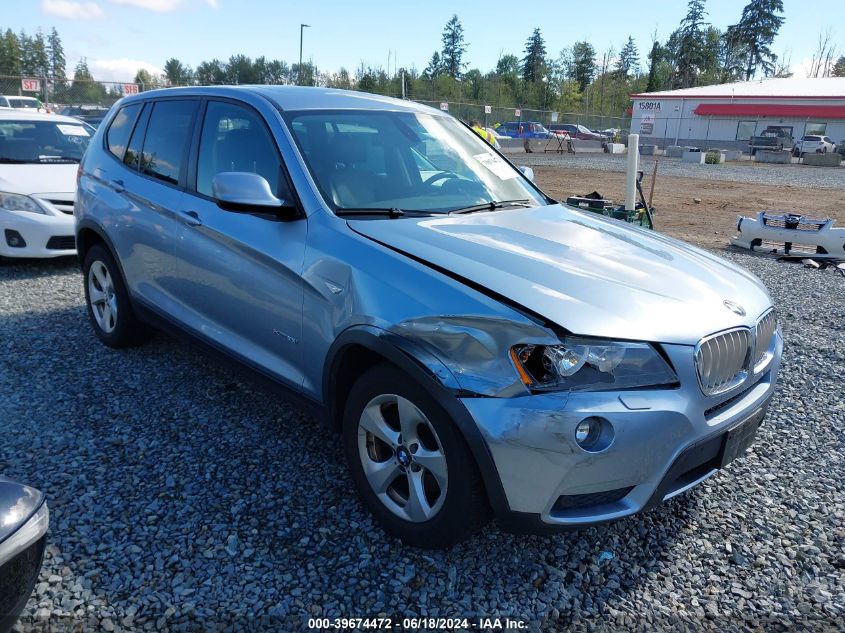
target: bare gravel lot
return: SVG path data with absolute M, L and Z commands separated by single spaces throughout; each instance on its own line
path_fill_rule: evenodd
M 735 235 L 736 218 L 738 214 L 751 216 L 762 210 L 798 213 L 814 217 L 831 217 L 837 220 L 838 226 L 845 226 L 845 168 L 821 168 L 798 165 L 776 165 L 749 163 L 714 165 L 691 165 L 660 157 L 653 204 L 658 211 L 654 221 L 660 231 L 709 248 L 720 249 L 727 247 L 729 238 Z M 513 154 L 508 156 L 518 164 L 530 165 L 534 169 L 536 182 L 548 193 L 559 200 L 571 195 L 581 195 L 595 190 L 620 203 L 624 200 L 625 156 L 584 153 L 572 155 Z M 644 157 L 641 165 L 646 174 L 644 180 L 646 195 L 650 185 L 654 159 Z
M 385 536 L 358 502 L 346 471 L 339 439 L 305 413 L 209 361 L 195 351 L 160 334 L 144 347 L 116 352 L 99 345 L 85 318 L 80 275 L 74 261 L 0 263 L 0 472 L 44 490 L 52 512 L 49 544 L 40 581 L 18 628 L 22 630 L 306 630 L 309 617 L 417 616 L 510 617 L 524 622 L 531 631 L 604 630 L 834 631 L 845 621 L 845 500 L 841 483 L 845 465 L 845 396 L 841 371 L 845 360 L 845 279 L 826 271 L 815 271 L 741 253 L 722 253 L 760 276 L 773 294 L 787 342 L 779 388 L 752 452 L 694 490 L 646 514 L 607 525 L 551 536 L 514 536 L 490 527 L 472 541 L 445 552 L 412 550 Z M 610 171 L 547 172 L 538 167 L 538 180 L 584 193 L 588 180 L 619 177 Z M 669 203 L 659 202 L 662 221 L 671 215 Z

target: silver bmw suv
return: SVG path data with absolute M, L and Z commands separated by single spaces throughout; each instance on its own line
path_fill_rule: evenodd
M 389 532 L 418 547 L 445 547 L 469 537 L 494 516 L 503 528 L 521 531 L 558 529 L 616 519 L 647 509 L 698 484 L 746 450 L 761 422 L 774 390 L 783 344 L 770 297 L 759 279 L 732 264 L 673 239 L 558 204 L 470 129 L 444 113 L 411 102 L 346 91 L 291 87 L 243 86 L 155 90 L 121 100 L 98 129 L 81 164 L 75 209 L 77 243 L 91 325 L 104 344 L 117 348 L 141 343 L 152 325 L 182 333 L 298 396 L 338 430 L 360 498 Z

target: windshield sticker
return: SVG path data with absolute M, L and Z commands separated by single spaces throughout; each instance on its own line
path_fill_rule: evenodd
M 472 156 L 478 161 L 502 180 L 507 180 L 517 177 L 518 173 L 507 163 L 501 157 L 488 153 L 482 153 Z
M 66 136 L 81 136 L 86 137 L 90 136 L 87 130 L 83 126 L 77 125 L 67 125 L 57 124 L 58 129 Z

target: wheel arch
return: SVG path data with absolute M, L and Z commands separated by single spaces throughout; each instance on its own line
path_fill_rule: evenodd
M 103 244 L 110 252 L 119 270 L 125 285 L 127 280 L 121 261 L 113 244 L 106 231 L 97 223 L 89 219 L 83 219 L 77 223 L 76 232 L 76 239 L 77 255 L 80 268 L 83 268 L 85 259 L 91 248 L 97 244 Z
M 335 341 L 327 354 L 323 379 L 323 398 L 327 409 L 329 422 L 336 431 L 340 430 L 344 406 L 356 378 L 371 367 L 381 363 L 391 364 L 417 382 L 449 415 L 468 446 L 482 477 L 489 503 L 497 515 L 509 511 L 505 493 L 491 454 L 479 428 L 458 397 L 464 395 L 452 373 L 436 358 L 412 342 L 396 334 L 371 326 L 357 326 L 344 331 Z

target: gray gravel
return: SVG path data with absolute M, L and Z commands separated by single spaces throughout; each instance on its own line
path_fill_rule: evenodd
M 791 186 L 812 188 L 845 189 L 845 167 L 818 167 L 795 164 L 788 165 L 759 163 L 747 161 L 726 163 L 719 165 L 699 165 L 684 163 L 675 158 L 642 156 L 640 162 L 641 168 L 650 175 L 655 159 L 659 161 L 659 175 L 685 177 L 708 180 L 751 183 L 779 186 Z M 625 172 L 627 156 L 623 155 L 612 155 L 600 153 L 564 154 L 518 153 L 509 154 L 509 158 L 519 165 L 560 167 L 598 171 Z
M 450 615 L 521 618 L 532 630 L 607 629 L 831 630 L 841 627 L 845 613 L 845 500 L 842 490 L 845 414 L 842 369 L 845 358 L 845 278 L 746 255 L 727 254 L 766 280 L 778 305 L 787 341 L 781 388 L 751 453 L 694 491 L 640 517 L 551 537 L 507 535 L 493 527 L 450 552 L 422 552 L 384 536 L 354 496 L 338 440 L 308 416 L 214 365 L 194 351 L 161 335 L 135 351 L 109 351 L 96 341 L 84 317 L 80 277 L 73 262 L 0 263 L 0 472 L 43 489 L 52 508 L 49 544 L 39 584 L 19 628 L 50 618 L 54 627 L 112 630 L 306 629 L 307 616 Z

